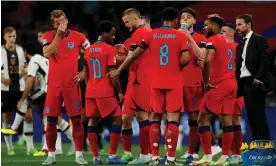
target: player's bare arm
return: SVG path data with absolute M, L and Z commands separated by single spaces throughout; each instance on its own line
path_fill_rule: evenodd
M 119 103 L 121 103 L 122 104 L 124 100 L 124 96 L 122 92 L 120 81 L 119 77 L 115 77 L 114 79 L 111 79 L 111 81 L 113 85 L 118 93 L 119 99 Z M 110 73 L 111 71 L 115 71 L 117 69 L 115 68 L 111 68 L 109 69 Z
M 186 35 L 190 44 L 192 45 L 192 49 L 195 55 L 198 59 L 198 60 L 203 61 L 204 61 L 205 57 L 205 53 L 206 49 L 204 48 L 200 48 L 195 41 L 191 35 L 191 33 L 186 29 L 181 28 L 180 30 L 179 28 L 179 31 L 184 32 Z
M 210 84 L 210 62 L 212 57 L 215 53 L 215 50 L 213 49 L 207 49 L 206 52 L 206 56 L 204 65 L 203 70 L 203 76 L 205 88 L 206 92 L 207 91 L 213 88 L 217 88 L 216 87 Z
M 20 111 L 20 109 L 23 104 L 24 100 L 28 97 L 31 92 L 33 86 L 34 80 L 35 82 L 35 77 L 31 76 L 28 76 L 26 82 L 26 84 L 21 98 L 18 102 L 17 107 Z
M 12 84 L 12 81 L 11 80 L 7 78 L 1 77 L 1 83 L 6 84 L 4 85 L 8 86 Z
M 188 51 L 184 51 L 183 53 L 182 51 L 181 57 L 182 55 L 181 66 L 183 68 L 189 64 L 190 59 Z
M 132 64 L 134 60 L 141 56 L 142 54 L 145 50 L 142 48 L 138 47 L 126 57 L 126 59 L 120 67 L 116 70 L 111 71 L 109 74 L 109 76 L 112 78 L 116 78 L 114 77 L 119 76 L 122 71 L 126 68 L 130 66 L 130 64 Z
M 52 56 L 56 50 L 57 46 L 59 42 L 65 34 L 66 32 L 68 22 L 66 21 L 67 22 L 62 22 L 60 25 L 54 38 L 50 45 L 46 46 L 43 47 L 43 54 L 46 58 L 50 58 L 50 56 Z

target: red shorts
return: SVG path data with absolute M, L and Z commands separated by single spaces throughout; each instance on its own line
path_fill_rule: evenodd
M 52 87 L 48 86 L 47 94 L 43 113 L 45 117 L 46 116 L 51 116 L 56 117 L 60 116 L 62 109 L 62 108 L 63 101 L 66 109 L 66 114 L 70 117 L 77 116 L 82 114 L 81 94 L 80 90 L 78 86 L 62 88 L 56 87 Z
M 135 72 L 131 72 L 130 70 L 129 74 L 129 78 L 128 81 L 127 88 L 124 98 L 124 102 L 122 110 L 123 112 L 123 114 L 129 115 L 133 115 L 135 114 L 135 110 L 132 109 L 134 106 L 132 98 L 133 88 L 133 86 L 135 78 Z
M 99 117 L 104 118 L 110 115 L 114 116 L 118 116 L 122 115 L 121 109 L 115 96 L 111 97 L 101 98 L 86 98 L 86 109 L 85 113 L 86 117 Z
M 131 108 L 131 109 L 135 111 L 139 111 L 150 112 L 150 101 L 151 89 L 150 85 L 147 85 L 135 84 L 134 83 L 132 96 L 133 104 Z
M 200 106 L 202 103 L 203 95 L 203 91 L 202 87 L 186 87 L 184 88 L 183 89 L 183 98 L 185 111 L 188 112 L 198 111 Z
M 244 102 L 244 97 L 240 97 L 235 100 L 234 111 L 233 115 L 237 115 L 240 116 L 241 115 Z
M 183 107 L 183 90 L 181 89 L 160 89 L 152 88 L 151 91 L 150 102 L 151 100 L 151 108 L 153 112 L 162 114 L 165 112 L 171 113 L 176 112 L 183 112 L 182 105 Z
M 210 111 L 215 114 L 217 115 L 224 114 L 228 114 L 232 115 L 233 113 L 235 101 L 237 97 L 236 95 L 237 89 L 237 84 L 235 79 L 227 79 L 229 80 L 225 80 L 215 85 L 217 88 L 207 91 L 203 98 L 203 101 L 201 106 L 200 111 L 208 113 L 208 111 Z

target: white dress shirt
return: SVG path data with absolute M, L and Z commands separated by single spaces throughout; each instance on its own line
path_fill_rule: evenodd
M 251 74 L 246 67 L 245 63 L 246 57 L 248 55 L 246 55 L 248 43 L 250 39 L 251 35 L 252 37 L 253 31 L 250 31 L 245 37 L 246 39 L 242 55 L 243 62 L 242 60 L 242 66 L 240 70 L 241 71 L 240 78 L 242 78 L 246 77 L 251 76 Z

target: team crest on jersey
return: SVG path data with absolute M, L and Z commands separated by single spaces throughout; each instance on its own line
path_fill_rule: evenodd
M 73 47 L 74 49 L 74 42 L 68 42 L 68 48 L 72 49 Z
M 49 113 L 50 112 L 50 108 L 48 107 L 46 107 L 45 110 L 46 113 Z

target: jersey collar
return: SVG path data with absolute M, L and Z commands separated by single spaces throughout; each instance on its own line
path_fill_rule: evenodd
M 170 26 L 162 26 L 161 28 L 169 29 L 173 27 Z
M 138 26 L 137 29 L 141 27 L 145 27 L 147 25 L 144 24 L 142 24 Z
M 96 43 L 103 43 L 101 42 L 105 43 L 105 41 L 103 40 L 97 40 Z

